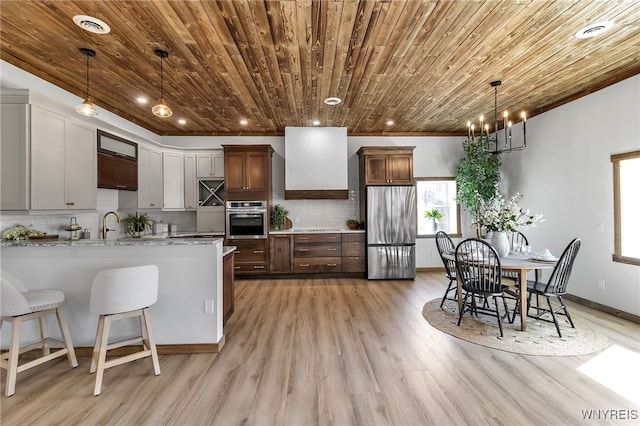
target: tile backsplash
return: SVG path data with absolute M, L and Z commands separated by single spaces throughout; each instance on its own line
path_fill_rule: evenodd
M 118 190 L 97 189 L 97 210 L 88 212 L 77 212 L 66 214 L 62 213 L 50 214 L 44 212 L 28 214 L 0 214 L 0 232 L 17 224 L 30 225 L 36 229 L 51 234 L 57 234 L 63 239 L 69 237 L 69 232 L 65 230 L 73 216 L 81 228 L 91 230 L 91 239 L 100 239 L 103 215 L 110 211 L 117 211 L 123 219 L 127 213 L 118 211 Z M 282 196 L 274 195 L 273 204 L 280 204 L 290 211 L 288 216 L 292 221 L 295 228 L 341 228 L 345 226 L 345 221 L 350 218 L 358 219 L 358 191 L 350 191 L 350 200 L 284 200 Z M 176 225 L 179 231 L 196 231 L 196 211 L 179 212 L 148 210 L 147 212 L 153 220 Z M 125 237 L 124 227 L 116 223 L 112 216 L 108 221 L 108 227 L 118 231 L 109 233 L 109 239 Z
M 91 239 L 97 239 L 101 238 L 102 219 L 104 214 L 110 211 L 117 211 L 122 218 L 126 217 L 127 212 L 118 212 L 118 190 L 97 189 L 97 210 L 89 212 L 77 212 L 66 214 L 51 214 L 43 213 L 21 214 L 6 214 L 0 215 L 0 230 L 4 230 L 17 224 L 30 225 L 36 229 L 51 234 L 57 234 L 62 238 L 69 238 L 69 232 L 63 229 L 69 225 L 71 218 L 75 217 L 78 225 L 91 231 Z M 196 231 L 196 211 L 180 212 L 164 212 L 156 210 L 146 211 L 153 220 L 177 225 L 178 231 Z M 110 229 L 116 229 L 116 233 L 109 233 L 109 239 L 125 237 L 124 227 L 116 222 L 112 216 L 107 222 Z

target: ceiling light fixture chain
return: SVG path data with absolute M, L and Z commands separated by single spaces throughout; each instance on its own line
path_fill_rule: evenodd
M 152 113 L 157 116 L 162 118 L 166 118 L 170 117 L 173 113 L 170 107 L 166 103 L 164 99 L 163 74 L 163 60 L 169 56 L 168 52 L 160 49 L 156 49 L 155 54 L 160 57 L 160 69 L 161 83 L 160 81 L 161 95 L 160 100 L 152 109 Z
M 81 53 L 86 56 L 86 97 L 84 101 L 76 108 L 76 111 L 81 114 L 87 116 L 94 116 L 98 115 L 98 111 L 94 104 L 92 103 L 89 91 L 90 87 L 89 80 L 89 61 L 91 57 L 95 57 L 97 53 L 93 50 L 88 48 L 80 48 Z
M 483 145 L 484 149 L 494 154 L 509 153 L 515 151 L 520 151 L 526 149 L 526 114 L 523 110 L 521 114 L 522 122 L 522 141 L 521 145 L 513 146 L 512 123 L 509 119 L 508 111 L 504 111 L 503 118 L 503 128 L 504 140 L 500 141 L 499 125 L 497 112 L 498 110 L 498 87 L 503 83 L 499 80 L 491 81 L 490 85 L 494 88 L 494 132 L 490 134 L 490 128 L 488 123 L 484 123 L 484 115 L 479 117 L 480 127 L 479 125 L 480 132 L 479 137 L 475 135 L 475 125 L 469 121 L 467 122 L 468 132 L 468 141 L 475 141 L 476 137 Z

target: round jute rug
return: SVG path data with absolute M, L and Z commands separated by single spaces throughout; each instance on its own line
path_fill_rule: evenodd
M 461 324 L 457 327 L 458 313 L 457 302 L 447 300 L 441 309 L 440 305 L 441 299 L 434 299 L 425 304 L 423 310 L 423 317 L 435 328 L 445 333 L 463 340 L 491 348 L 520 354 L 548 356 L 574 356 L 585 355 L 597 352 L 609 346 L 609 341 L 605 334 L 593 323 L 576 315 L 571 315 L 576 328 L 572 328 L 564 317 L 559 320 L 563 338 L 558 337 L 554 324 L 527 318 L 527 331 L 520 331 L 520 322 L 518 317 L 513 324 L 503 321 L 504 337 L 500 337 L 496 318 L 489 315 L 472 316 L 467 313 L 463 316 Z

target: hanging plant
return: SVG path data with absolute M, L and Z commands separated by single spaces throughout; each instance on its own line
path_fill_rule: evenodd
M 462 159 L 458 167 L 456 177 L 457 190 L 458 190 L 456 201 L 464 206 L 474 219 L 474 223 L 482 223 L 479 217 L 480 211 L 480 206 L 482 202 L 488 203 L 495 196 L 500 180 L 500 172 L 501 158 L 487 150 L 488 138 L 484 135 L 466 140 L 463 144 L 466 157 Z M 477 229 L 479 237 L 480 229 Z

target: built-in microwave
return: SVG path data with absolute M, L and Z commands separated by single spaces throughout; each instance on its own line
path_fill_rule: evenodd
M 262 239 L 267 238 L 269 222 L 268 207 L 267 201 L 226 201 L 226 239 Z

